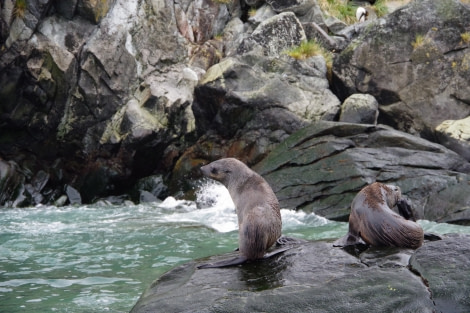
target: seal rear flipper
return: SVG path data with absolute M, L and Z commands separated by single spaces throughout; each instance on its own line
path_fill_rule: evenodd
M 333 246 L 336 247 L 345 247 L 355 245 L 367 245 L 365 241 L 359 236 L 353 235 L 349 233 L 344 236 L 333 242 Z
M 282 247 L 284 248 L 280 248 L 265 254 L 263 257 L 265 259 L 269 258 L 276 255 L 284 252 L 291 249 L 293 247 Z
M 202 264 L 202 265 L 196 267 L 199 269 L 213 268 L 217 268 L 233 266 L 242 264 L 246 262 L 247 258 L 243 256 L 238 256 L 238 257 L 231 259 L 224 260 L 213 263 Z

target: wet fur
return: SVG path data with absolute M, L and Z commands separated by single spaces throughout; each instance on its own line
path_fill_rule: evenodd
M 423 230 L 418 224 L 401 216 L 393 211 L 391 208 L 398 204 L 403 207 L 401 193 L 399 187 L 378 183 L 374 183 L 362 189 L 354 199 L 351 206 L 351 213 L 349 219 L 349 229 L 348 233 L 344 238 L 340 239 L 336 245 L 345 246 L 359 243 L 363 240 L 366 243 L 373 246 L 390 246 L 416 249 L 422 245 L 424 238 Z
M 253 171 L 243 163 L 233 158 L 225 158 L 213 162 L 202 167 L 201 170 L 204 175 L 220 182 L 227 188 L 235 205 L 238 218 L 239 230 L 239 249 L 240 257 L 230 260 L 200 266 L 199 268 L 217 267 L 230 266 L 240 264 L 250 260 L 260 259 L 264 257 L 267 249 L 272 246 L 281 235 L 282 224 L 279 203 L 274 193 L 269 185 L 260 175 Z

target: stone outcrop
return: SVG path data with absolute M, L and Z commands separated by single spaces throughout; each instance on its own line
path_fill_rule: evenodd
M 458 153 L 462 156 L 467 160 L 470 161 L 470 117 L 459 120 L 448 120 L 444 121 L 436 127 L 436 132 L 438 140 L 441 144 Z
M 458 120 L 470 115 L 470 65 L 470 55 L 468 35 L 470 31 L 470 6 L 455 0 L 434 1 L 430 0 L 415 0 L 381 19 L 373 21 L 363 28 L 360 35 L 355 39 L 335 58 L 333 70 L 334 76 L 334 88 L 341 100 L 354 93 L 367 93 L 375 96 L 380 105 L 380 122 L 389 124 L 403 131 L 433 139 L 435 127 L 445 120 Z
M 0 157 L 8 163 L 17 165 L 23 179 L 16 198 L 0 204 L 32 205 L 63 202 L 66 195 L 85 203 L 112 195 L 128 195 L 138 180 L 146 176 L 160 175 L 168 187 L 166 194 L 191 193 L 200 164 L 220 157 L 235 156 L 252 166 L 259 162 L 277 145 L 295 132 L 317 120 L 339 120 L 374 123 L 372 117 L 357 116 L 352 120 L 340 116 L 340 102 L 353 93 L 365 98 L 375 97 L 379 105 L 379 122 L 441 143 L 466 157 L 466 142 L 434 129 L 445 120 L 461 120 L 468 116 L 468 74 L 466 68 L 468 52 L 468 5 L 456 0 L 439 1 L 417 0 L 383 18 L 349 26 L 325 14 L 315 1 L 231 1 L 111 0 L 103 1 L 73 0 L 64 5 L 61 1 L 21 1 L 5 0 L 0 5 Z M 286 55 L 285 51 L 315 37 L 329 49 L 337 52 L 333 80 L 328 80 L 325 60 L 318 55 L 299 62 Z M 46 182 L 39 192 L 33 187 L 35 176 Z M 247 14 L 251 6 L 258 10 L 254 17 Z M 345 114 L 349 105 L 347 100 L 343 106 Z M 424 40 L 418 45 L 419 34 Z M 425 16 L 425 23 L 418 23 Z
M 351 201 L 360 189 L 366 185 L 376 181 L 400 186 L 403 194 L 410 199 L 416 218 L 436 221 L 469 224 L 470 210 L 469 211 L 470 196 L 467 191 L 470 178 L 470 165 L 464 158 L 442 146 L 382 125 L 367 125 L 320 121 L 302 129 L 292 135 L 275 148 L 270 154 L 253 168 L 264 177 L 272 187 L 280 202 L 281 207 L 303 209 L 331 219 L 347 220 Z
M 468 295 L 470 288 L 469 278 L 466 274 L 470 266 L 468 255 L 470 251 L 469 237 L 462 235 L 450 235 L 439 241 L 427 242 L 416 251 L 408 250 L 376 248 L 366 250 L 358 255 L 349 253 L 339 248 L 334 248 L 331 243 L 322 241 L 300 244 L 273 258 L 236 267 L 226 268 L 197 270 L 195 266 L 208 260 L 193 261 L 175 268 L 158 278 L 143 294 L 131 312 L 136 313 L 161 311 L 170 312 L 369 312 L 464 312 L 469 310 Z M 208 258 L 210 262 L 226 258 L 226 255 Z

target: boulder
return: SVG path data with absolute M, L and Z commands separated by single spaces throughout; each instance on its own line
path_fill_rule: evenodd
M 29 195 L 25 194 L 25 189 L 24 185 L 25 177 L 19 170 L 18 165 L 13 161 L 5 161 L 0 158 L 0 206 L 7 206 L 14 207 L 23 205 L 24 203 L 29 204 L 28 197 Z
M 468 256 L 470 251 L 469 236 L 446 236 L 442 241 L 427 242 L 416 251 L 391 248 L 371 248 L 360 254 L 350 254 L 339 248 L 334 248 L 330 242 L 321 241 L 299 244 L 280 255 L 264 260 L 235 267 L 197 270 L 196 266 L 208 260 L 197 260 L 178 266 L 159 277 L 142 295 L 131 311 L 137 313 L 162 311 L 167 312 L 390 312 L 452 312 L 456 311 L 463 312 L 469 310 L 468 295 L 470 283 L 467 273 L 470 263 Z M 209 262 L 213 262 L 236 254 L 232 253 L 224 256 L 210 257 Z M 407 268 L 409 263 L 412 269 Z
M 377 118 L 379 113 L 378 109 L 379 105 L 377 101 L 373 96 L 366 94 L 353 94 L 346 99 L 343 103 L 341 107 L 341 112 L 339 120 L 341 122 L 355 123 L 370 124 L 377 124 Z
M 380 104 L 379 122 L 386 123 L 398 129 L 430 139 L 434 139 L 434 129 L 445 120 L 457 120 L 467 117 L 470 113 L 470 92 L 469 41 L 465 40 L 470 28 L 470 7 L 457 0 L 415 0 L 380 19 L 369 22 L 359 36 L 355 39 L 335 58 L 333 67 L 334 89 L 342 101 L 353 93 L 365 93 L 373 95 Z
M 238 49 L 238 54 L 243 54 L 256 49 L 261 49 L 265 56 L 278 56 L 282 53 L 291 48 L 300 45 L 301 42 L 306 40 L 305 33 L 300 22 L 292 12 L 285 12 L 274 16 L 265 20 L 261 23 L 258 26 L 249 37 L 244 40 Z
M 466 160 L 470 161 L 470 117 L 459 120 L 446 120 L 436 127 L 436 133 L 438 140 L 441 144 L 463 156 Z
M 400 186 L 403 194 L 410 199 L 416 218 L 421 219 L 469 224 L 470 202 L 470 194 L 466 192 L 470 178 L 470 163 L 454 152 L 440 145 L 382 125 L 369 125 L 319 121 L 296 132 L 280 144 L 264 159 L 254 166 L 255 170 L 267 180 L 278 197 L 281 207 L 292 209 L 300 209 L 326 217 L 330 219 L 348 221 L 350 202 L 362 187 L 376 181 Z

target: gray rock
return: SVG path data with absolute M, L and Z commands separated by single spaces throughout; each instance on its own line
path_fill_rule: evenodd
M 358 191 L 366 185 L 376 181 L 397 185 L 401 188 L 403 194 L 410 199 L 417 218 L 438 221 L 468 223 L 470 196 L 467 183 L 470 179 L 470 164 L 454 152 L 442 146 L 408 134 L 380 125 L 369 125 L 319 121 L 293 134 L 275 149 L 262 161 L 253 168 L 266 179 L 278 197 L 281 207 L 315 212 L 330 219 L 347 221 L 350 203 Z
M 456 152 L 462 156 L 470 162 L 470 117 L 468 117 L 463 119 L 455 121 L 456 120 L 446 120 L 436 127 L 436 134 L 440 143 L 450 149 Z
M 468 236 L 447 237 L 440 241 L 427 243 L 416 251 L 395 249 L 368 249 L 357 258 L 338 248 L 333 248 L 330 242 L 315 242 L 300 244 L 282 254 L 269 259 L 236 267 L 205 270 L 197 270 L 195 266 L 208 260 L 194 261 L 174 268 L 157 279 L 142 295 L 131 311 L 133 313 L 162 311 L 167 312 L 432 312 L 455 308 L 460 312 L 469 311 L 468 292 L 469 285 L 467 271 L 470 264 L 468 254 L 470 246 Z M 226 255 L 209 258 L 210 263 L 228 257 Z M 407 266 L 410 254 L 413 271 L 409 270 Z M 429 281 L 429 286 L 424 281 Z
M 317 2 L 314 0 L 265 0 L 273 9 L 275 11 L 279 13 L 284 12 L 292 12 L 300 16 L 307 14 L 314 6 L 317 6 Z
M 73 205 L 75 204 L 80 205 L 82 204 L 81 196 L 78 190 L 69 185 L 67 185 L 65 191 L 66 194 L 68 198 L 70 204 Z
M 248 21 L 256 26 L 257 26 L 262 22 L 267 19 L 271 18 L 276 15 L 276 13 L 272 8 L 272 7 L 266 4 L 264 5 L 263 5 L 257 9 L 256 8 L 256 13 L 248 18 Z
M 458 120 L 470 115 L 469 97 L 470 93 L 470 67 L 468 67 L 469 44 L 462 40 L 461 35 L 470 30 L 470 7 L 457 0 L 420 0 L 413 1 L 384 17 L 370 22 L 363 30 L 334 61 L 333 69 L 336 92 L 342 100 L 355 93 L 365 93 L 373 95 L 379 103 L 381 112 L 379 120 L 407 132 L 433 139 L 435 127 L 445 120 Z
M 377 118 L 379 113 L 378 109 L 379 105 L 377 101 L 373 96 L 365 94 L 353 94 L 344 101 L 341 108 L 341 112 L 339 120 L 340 122 L 344 122 L 366 124 L 377 124 Z
M 424 279 L 432 293 L 432 299 L 435 304 L 435 310 L 439 312 L 466 312 L 470 310 L 470 286 L 469 275 L 464 274 L 470 269 L 469 259 L 470 249 L 469 237 L 462 235 L 455 235 L 440 241 L 429 242 L 419 249 L 412 256 L 410 260 L 410 268 Z
M 238 49 L 238 54 L 243 54 L 256 49 L 261 49 L 266 56 L 278 56 L 282 53 L 291 48 L 300 45 L 301 42 L 306 40 L 305 33 L 300 22 L 292 12 L 284 12 L 263 21 L 253 32 L 249 37 L 244 40 Z

